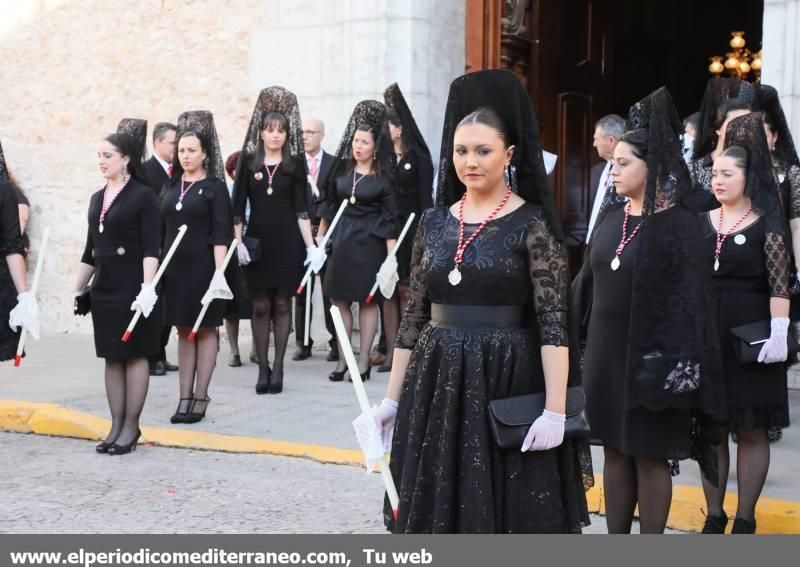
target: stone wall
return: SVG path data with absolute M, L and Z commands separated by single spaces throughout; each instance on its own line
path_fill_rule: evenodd
M 207 109 L 214 113 L 224 155 L 239 148 L 258 90 L 278 83 L 297 93 L 303 114 L 320 116 L 329 127 L 325 147 L 332 152 L 353 105 L 361 99 L 379 97 L 388 83 L 399 82 L 436 156 L 448 83 L 464 69 L 464 1 L 398 0 L 140 0 L 121 3 L 84 0 L 22 0 L 0 3 L 0 136 L 10 168 L 31 201 L 32 268 L 43 227 L 51 226 L 51 239 L 39 294 L 44 329 L 50 332 L 91 332 L 90 322 L 72 317 L 69 292 L 84 243 L 88 198 L 102 186 L 95 155 L 97 142 L 125 116 L 172 122 L 184 110 Z
M 796 144 L 800 143 L 800 0 L 765 0 L 764 5 L 763 38 L 762 44 L 764 56 L 762 82 L 773 86 L 778 90 Z

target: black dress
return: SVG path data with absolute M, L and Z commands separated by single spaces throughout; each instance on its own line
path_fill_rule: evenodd
M 421 214 L 426 210 L 433 207 L 432 196 L 432 190 L 433 170 L 430 164 L 419 160 L 414 152 L 410 151 L 395 161 L 393 173 L 396 182 L 398 207 L 399 207 L 401 227 L 405 224 L 410 214 L 414 213 L 416 217 L 397 253 L 399 283 L 409 285 L 411 255 L 413 244 L 413 236 L 419 223 Z
M 175 210 L 179 197 L 181 182 L 166 186 L 161 196 L 161 208 L 165 230 L 164 255 L 168 251 L 177 235 L 181 225 L 186 224 L 188 229 L 163 275 L 161 292 L 163 297 L 165 325 L 191 328 L 202 308 L 201 300 L 208 288 L 215 270 L 214 246 L 229 246 L 233 238 L 231 206 L 227 188 L 224 182 L 212 177 L 197 181 L 183 198 L 181 211 Z M 227 301 L 214 300 L 210 305 L 200 327 L 217 327 L 221 325 Z
M 25 257 L 26 249 L 20 230 L 17 201 L 14 191 L 10 183 L 0 180 L 0 361 L 5 361 L 14 358 L 19 339 L 19 333 L 11 329 L 8 323 L 9 313 L 17 305 L 17 293 L 6 261 L 6 257 L 13 254 L 19 254 Z
M 88 234 L 81 262 L 96 267 L 90 295 L 95 344 L 97 357 L 118 360 L 147 357 L 156 353 L 160 348 L 161 320 L 156 308 L 147 319 L 142 316 L 127 343 L 122 342 L 122 336 L 134 313 L 129 307 L 140 291 L 143 280 L 143 258 L 158 258 L 161 229 L 161 218 L 157 200 L 151 188 L 132 178 L 111 205 L 105 217 L 103 234 L 99 233 L 99 219 L 103 203 L 104 189 L 92 194 L 88 214 Z
M 394 184 L 390 177 L 369 175 L 364 179 L 357 173 L 356 204 L 348 204 L 332 236 L 332 250 L 326 265 L 326 270 L 323 286 L 323 294 L 332 299 L 354 302 L 364 302 L 375 282 L 376 275 L 387 255 L 387 239 L 397 238 L 399 231 L 399 216 Z M 350 199 L 353 185 L 353 177 L 350 173 L 335 180 L 335 190 L 320 209 L 320 216 L 331 222 L 343 200 Z M 376 299 L 383 298 L 378 292 Z
M 770 318 L 770 297 L 788 297 L 788 253 L 783 245 L 776 245 L 772 234 L 767 233 L 765 220 L 761 219 L 730 236 L 724 242 L 720 255 L 719 271 L 713 272 L 712 278 L 716 293 L 716 305 L 729 417 L 728 423 L 730 431 L 778 428 L 789 426 L 789 417 L 786 363 L 767 364 L 759 363 L 739 364 L 733 349 L 733 336 L 728 330 L 734 327 Z M 706 213 L 704 243 L 709 263 L 713 263 L 717 231 Z
M 567 304 L 568 268 L 564 247 L 554 239 L 540 207 L 527 203 L 514 211 L 490 222 L 467 249 L 461 268 L 463 281 L 454 287 L 446 279 L 453 268 L 460 222 L 445 208 L 432 209 L 424 213 L 414 242 L 409 306 L 402 321 L 396 347 L 413 349 L 402 389 L 391 450 L 391 469 L 400 497 L 398 520 L 394 521 L 387 502 L 384 515 L 386 527 L 394 533 L 575 533 L 588 523 L 583 474 L 589 467 L 588 450 L 581 463 L 571 440 L 552 450 L 521 453 L 518 449 L 502 453 L 494 443 L 489 427 L 488 402 L 498 398 L 545 391 L 540 349 L 541 345 L 567 346 Z M 455 311 L 486 306 L 519 316 L 519 324 L 503 328 L 491 314 L 489 323 L 482 326 L 445 324 L 436 318 L 441 305 Z M 478 225 L 467 225 L 467 235 Z
M 308 218 L 306 203 L 306 185 L 305 160 L 294 161 L 294 172 L 286 172 L 282 164 L 278 166 L 272 181 L 273 193 L 268 194 L 269 180 L 266 166 L 262 165 L 256 172 L 244 167 L 236 182 L 234 216 L 244 220 L 246 200 L 250 202 L 251 209 L 247 230 L 247 237 L 259 239 L 261 246 L 261 258 L 244 267 L 245 282 L 249 297 L 257 298 L 275 294 L 286 297 L 293 297 L 304 273 L 305 245 L 298 224 L 298 218 Z
M 583 383 L 587 399 L 586 414 L 591 427 L 592 438 L 596 443 L 613 448 L 631 457 L 678 460 L 691 456 L 690 432 L 691 416 L 688 410 L 666 409 L 662 411 L 652 411 L 642 407 L 630 408 L 626 404 L 628 386 L 627 369 L 631 317 L 637 315 L 631 313 L 632 283 L 642 235 L 638 235 L 624 248 L 618 270 L 613 271 L 610 266 L 620 242 L 625 208 L 619 206 L 608 211 L 595 228 L 584 269 L 590 270 L 593 283 L 591 311 L 589 315 L 583 371 Z M 627 235 L 631 234 L 642 220 L 642 216 L 629 216 Z M 679 214 L 676 207 L 658 215 Z

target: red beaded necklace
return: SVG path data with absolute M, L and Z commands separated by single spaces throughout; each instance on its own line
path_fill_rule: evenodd
M 178 203 L 174 206 L 177 211 L 181 211 L 183 207 L 182 202 L 189 191 L 201 178 L 193 181 L 189 183 L 188 188 L 185 184 L 185 175 L 181 175 L 181 185 L 179 194 L 178 199 Z
M 724 214 L 724 210 L 720 207 L 720 215 L 718 225 L 716 232 L 716 242 L 714 267 L 714 271 L 718 271 L 720 266 L 719 257 L 721 252 L 722 246 L 729 235 L 733 233 L 736 229 L 752 212 L 752 207 L 751 205 L 744 214 L 729 230 L 726 234 L 722 234 L 722 229 Z
M 275 175 L 279 166 L 280 166 L 280 162 L 274 164 L 273 170 L 270 170 L 270 166 L 265 163 L 264 164 L 268 177 L 268 185 L 267 194 L 271 196 L 274 192 L 272 182 Z
M 455 266 L 448 276 L 448 281 L 454 286 L 458 285 L 462 280 L 462 276 L 459 270 L 459 266 L 463 260 L 464 251 L 477 236 L 486 225 L 489 222 L 497 215 L 507 202 L 511 195 L 512 191 L 511 187 L 507 186 L 505 193 L 499 204 L 491 214 L 482 222 L 471 236 L 464 242 L 464 224 L 463 214 L 464 204 L 467 196 L 466 192 L 461 198 L 459 206 L 459 238 L 455 256 Z
M 114 193 L 109 196 L 108 185 L 104 186 L 103 201 L 99 218 L 99 227 L 98 231 L 102 234 L 104 231 L 104 221 L 107 213 L 113 203 L 127 185 L 130 178 L 129 178 L 124 181 L 122 186 Z
M 611 263 L 611 268 L 614 272 L 619 269 L 621 262 L 620 257 L 626 247 L 634 238 L 638 233 L 642 225 L 642 223 L 636 226 L 630 236 L 627 236 L 627 228 L 631 207 L 631 203 L 629 202 L 625 205 L 624 214 L 625 214 L 622 229 L 622 235 L 621 240 L 615 252 L 615 256 Z

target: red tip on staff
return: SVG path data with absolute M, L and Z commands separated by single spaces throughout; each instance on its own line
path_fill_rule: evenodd
M 392 509 L 394 520 L 397 521 L 398 517 L 398 509 L 396 508 L 394 508 Z
M 296 295 L 300 295 L 303 293 L 305 285 L 303 284 L 302 284 L 297 288 Z
M 127 330 L 126 330 L 122 338 L 122 342 L 127 342 L 129 339 L 131 335 L 131 332 Z
M 22 356 L 18 354 L 16 355 L 15 356 L 15 360 L 14 365 L 15 367 L 19 367 L 21 363 L 22 359 Z
M 195 337 L 196 337 L 196 333 L 193 331 L 189 333 L 188 339 L 190 342 L 194 341 Z
M 372 295 L 374 294 L 369 294 L 366 299 L 366 303 L 368 304 L 372 302 L 374 296 Z

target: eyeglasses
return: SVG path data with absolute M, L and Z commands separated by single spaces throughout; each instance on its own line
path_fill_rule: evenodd
M 302 135 L 304 136 L 308 135 L 308 136 L 316 134 L 321 133 L 321 131 L 307 130 L 302 130 Z

